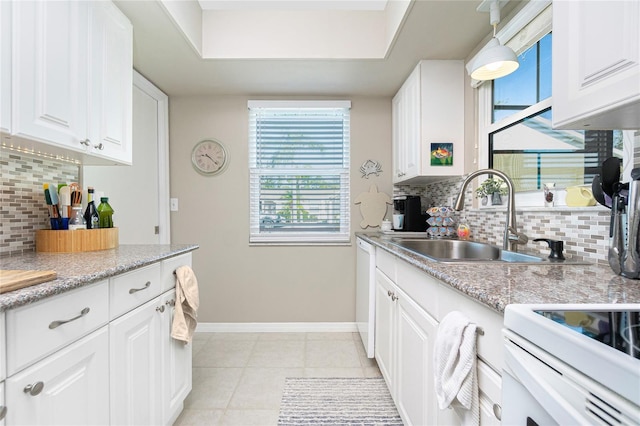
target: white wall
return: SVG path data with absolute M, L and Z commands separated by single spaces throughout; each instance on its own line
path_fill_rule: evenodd
M 193 267 L 199 281 L 201 303 L 198 320 L 202 322 L 350 322 L 355 320 L 355 246 L 249 246 L 248 139 L 248 124 L 247 97 L 191 97 L 170 97 L 170 145 L 171 197 L 179 198 L 179 211 L 171 213 L 171 239 L 173 243 L 197 243 L 201 248 L 194 252 Z M 351 189 L 352 201 L 360 193 L 368 190 L 371 183 L 376 183 L 380 191 L 391 195 L 391 98 L 351 97 Z M 214 138 L 222 142 L 228 150 L 230 158 L 229 166 L 223 174 L 213 177 L 203 177 L 195 172 L 189 162 L 193 145 L 204 138 Z M 380 177 L 362 178 L 358 167 L 369 159 L 381 162 L 383 171 Z M 352 205 L 352 231 L 359 231 L 360 213 L 358 206 Z

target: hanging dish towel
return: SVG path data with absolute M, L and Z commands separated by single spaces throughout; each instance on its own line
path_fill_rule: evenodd
M 476 325 L 470 322 L 469 317 L 458 311 L 453 311 L 445 316 L 440 323 L 436 337 L 434 356 L 435 387 L 439 408 L 444 409 L 452 407 L 461 419 L 463 425 L 479 425 L 480 415 L 476 363 Z
M 171 335 L 174 339 L 189 343 L 191 340 L 197 324 L 197 312 L 199 305 L 199 293 L 197 280 L 193 271 L 189 266 L 180 266 L 175 270 L 176 278 L 176 298 L 175 311 L 172 324 Z

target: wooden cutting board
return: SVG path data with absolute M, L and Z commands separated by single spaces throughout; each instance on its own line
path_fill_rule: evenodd
M 57 275 L 55 271 L 47 270 L 43 271 L 31 270 L 0 270 L 0 293 L 9 292 L 33 285 L 38 284 L 56 279 Z

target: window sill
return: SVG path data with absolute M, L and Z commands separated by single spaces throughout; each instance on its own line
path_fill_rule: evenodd
M 585 207 L 556 206 L 552 207 L 536 206 L 518 206 L 516 202 L 516 212 L 582 212 L 586 213 L 595 212 L 610 212 L 610 209 L 600 205 Z M 468 211 L 478 212 L 506 211 L 506 203 L 499 206 L 491 206 L 472 208 Z

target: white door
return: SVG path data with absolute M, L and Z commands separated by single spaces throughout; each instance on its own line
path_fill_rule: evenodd
M 133 162 L 131 166 L 83 166 L 83 187 L 91 186 L 109 198 L 109 203 L 114 210 L 114 226 L 119 228 L 119 244 L 169 244 L 169 178 L 168 155 L 168 100 L 167 96 L 136 72 L 134 72 L 133 103 Z
M 7 408 L 6 425 L 88 425 L 109 424 L 109 349 L 108 330 L 106 326 L 92 334 L 61 350 L 6 380 L 6 404 Z
M 162 409 L 162 376 L 167 373 L 162 370 L 162 314 L 164 310 L 160 306 L 160 296 L 113 321 L 109 324 L 110 340 L 110 387 L 111 423 L 119 425 L 157 425 L 161 423 Z

